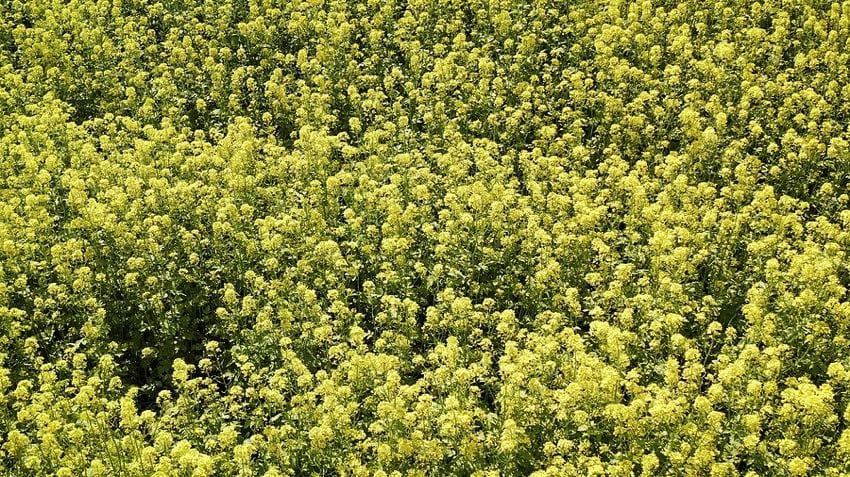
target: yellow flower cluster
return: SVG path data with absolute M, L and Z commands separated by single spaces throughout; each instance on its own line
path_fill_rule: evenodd
M 850 476 L 850 0 L 576 0 L 4 0 L 0 2 L 0 474 L 12 476 L 291 476 L 412 477 L 439 476 Z

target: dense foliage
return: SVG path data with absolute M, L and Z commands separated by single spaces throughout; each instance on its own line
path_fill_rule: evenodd
M 666 475 L 757 476 L 850 475 L 850 199 L 850 2 L 815 0 L 579 0 L 0 0 L 0 474 L 15 476 L 209 476 L 218 475 L 473 476 Z

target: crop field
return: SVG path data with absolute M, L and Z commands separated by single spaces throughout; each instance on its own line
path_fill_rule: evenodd
M 0 0 L 0 475 L 13 477 L 324 476 L 363 477 L 850 476 L 850 0 Z

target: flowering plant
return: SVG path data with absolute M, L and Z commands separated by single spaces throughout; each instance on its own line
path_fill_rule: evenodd
M 408 0 L 5 0 L 0 3 L 0 474 L 14 476 L 502 476 L 850 476 L 850 35 L 850 1 L 623 0 Z

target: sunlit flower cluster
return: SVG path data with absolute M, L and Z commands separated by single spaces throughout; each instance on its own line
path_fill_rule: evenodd
M 584 0 L 7 0 L 0 3 L 0 474 L 12 476 L 518 476 L 850 476 L 850 1 Z

